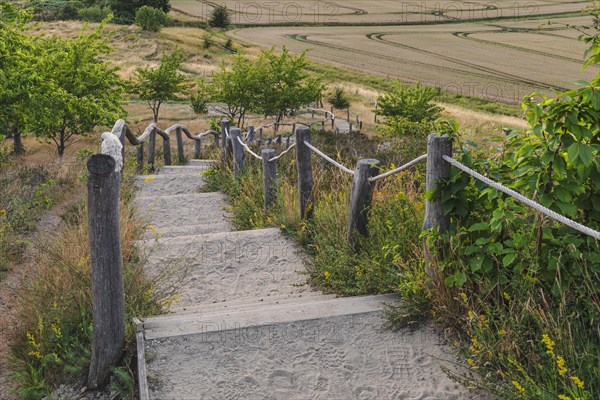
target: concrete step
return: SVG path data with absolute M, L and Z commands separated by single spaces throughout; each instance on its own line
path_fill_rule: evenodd
M 445 346 L 441 346 L 442 339 L 433 329 L 427 328 L 414 332 L 405 331 L 395 332 L 386 328 L 386 321 L 381 312 L 381 302 L 396 301 L 396 296 L 371 296 L 365 297 L 335 299 L 303 304 L 283 305 L 261 309 L 234 311 L 223 315 L 183 316 L 179 319 L 144 319 L 146 340 L 144 344 L 151 399 L 295 399 L 340 399 L 466 400 L 478 398 L 451 380 L 440 370 L 439 363 L 444 360 L 451 360 L 444 365 L 452 367 L 455 359 Z
M 216 160 L 196 159 L 189 159 L 187 165 L 190 166 L 201 166 L 208 167 L 212 166 L 217 162 Z
M 188 174 L 201 176 L 202 173 L 212 167 L 212 163 L 208 164 L 203 164 L 179 166 L 164 166 L 160 167 L 157 171 L 157 175 L 174 174 Z
M 382 303 L 397 302 L 398 297 L 394 295 L 381 295 L 340 298 L 322 298 L 318 296 L 297 297 L 286 301 L 271 303 L 258 302 L 235 305 L 223 310 L 214 309 L 209 312 L 202 312 L 183 314 L 174 314 L 147 318 L 143 319 L 146 340 L 205 333 L 210 332 L 216 325 L 220 331 L 235 330 L 241 327 L 248 328 L 281 323 L 327 318 L 335 316 L 367 313 L 381 310 Z
M 173 195 L 143 196 L 136 197 L 135 202 L 140 216 L 141 216 L 158 231 L 172 229 L 182 229 L 183 227 L 202 226 L 208 226 L 207 230 L 210 231 L 210 226 L 216 228 L 225 226 L 228 213 L 225 208 L 226 206 L 226 198 L 222 193 L 216 192 L 210 193 L 197 193 Z M 183 230 L 189 232 L 187 228 Z
M 279 295 L 270 295 L 254 298 L 245 298 L 233 299 L 214 303 L 183 307 L 179 307 L 173 306 L 170 310 L 172 314 L 165 314 L 164 317 L 177 316 L 188 314 L 198 314 L 202 315 L 226 313 L 230 310 L 236 310 L 236 311 L 276 305 L 281 304 L 293 304 L 305 302 L 309 300 L 320 299 L 320 300 L 337 298 L 337 295 L 325 295 L 317 291 L 306 291 L 308 292 L 297 293 L 285 296 Z
M 200 174 L 166 174 L 164 175 L 144 175 L 135 177 L 135 183 L 138 190 L 138 197 L 165 195 L 171 195 L 197 193 L 200 187 L 206 183 L 205 179 Z
M 161 227 L 157 227 L 157 225 L 152 225 L 147 226 L 145 231 L 142 236 L 142 239 L 148 239 L 171 238 L 181 236 L 190 236 L 232 231 L 232 227 L 230 223 L 218 216 L 214 221 L 196 225 L 190 225 Z
M 177 281 L 179 301 L 174 305 L 179 308 L 239 298 L 251 298 L 280 295 L 287 296 L 310 291 L 309 287 L 305 285 L 306 277 L 303 273 L 303 262 L 296 244 L 285 239 L 277 228 L 248 231 L 228 232 L 138 241 L 138 245 L 147 253 L 146 269 L 151 276 L 168 276 Z

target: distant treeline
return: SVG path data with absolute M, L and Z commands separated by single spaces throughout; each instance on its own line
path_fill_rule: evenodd
M 136 11 L 144 5 L 159 9 L 167 13 L 171 10 L 170 0 L 135 0 L 131 1 L 113 0 L 32 0 L 26 1 L 13 2 L 33 10 L 35 19 L 44 21 L 57 20 L 79 19 L 92 22 L 100 22 L 110 13 L 114 14 L 114 18 L 111 22 L 129 24 L 134 21 Z

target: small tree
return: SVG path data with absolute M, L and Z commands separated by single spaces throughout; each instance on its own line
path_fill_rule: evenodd
M 168 18 L 166 14 L 160 9 L 147 6 L 143 6 L 137 10 L 135 18 L 135 24 L 141 27 L 143 30 L 157 32 L 164 26 L 168 24 Z
M 111 124 L 125 113 L 122 107 L 122 83 L 116 72 L 117 68 L 99 58 L 111 49 L 107 44 L 108 36 L 103 35 L 103 30 L 108 22 L 108 18 L 89 35 L 85 30 L 76 39 L 70 40 L 52 38 L 42 42 L 42 51 L 40 64 L 44 68 L 38 68 L 37 72 L 46 84 L 44 89 L 33 93 L 32 106 L 28 111 L 31 115 L 29 125 L 38 137 L 56 143 L 58 155 L 62 156 L 71 138 L 76 135 L 84 135 L 100 124 Z
M 347 109 L 350 105 L 350 101 L 346 95 L 343 89 L 339 87 L 334 87 L 334 91 L 328 99 L 328 100 L 333 107 L 337 109 Z
M 321 97 L 323 86 L 319 79 L 310 77 L 307 68 L 306 51 L 297 56 L 292 56 L 284 46 L 280 55 L 275 54 L 274 47 L 267 51 L 263 51 L 258 60 L 257 67 L 261 72 L 262 82 L 256 95 L 257 99 L 257 110 L 266 115 L 275 115 L 278 122 L 287 114 L 303 105 L 309 104 Z
M 219 28 L 227 28 L 230 24 L 230 18 L 229 11 L 224 5 L 219 5 L 214 8 L 209 18 L 209 26 Z
M 159 112 L 161 105 L 166 101 L 175 100 L 179 99 L 179 96 L 187 94 L 191 86 L 186 83 L 186 77 L 178 71 L 187 55 L 182 49 L 177 49 L 170 53 L 164 53 L 159 67 L 155 68 L 137 68 L 130 84 L 130 90 L 133 94 L 137 94 L 141 99 L 147 102 L 153 113 L 153 119 L 155 123 L 158 122 Z

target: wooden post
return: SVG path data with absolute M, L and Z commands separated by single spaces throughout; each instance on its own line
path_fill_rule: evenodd
M 450 164 L 441 158 L 443 155 L 452 157 L 452 146 L 451 139 L 446 135 L 440 136 L 436 133 L 428 135 L 427 154 L 426 181 L 426 192 L 437 189 L 440 181 L 447 180 L 450 176 Z M 444 233 L 448 230 L 450 223 L 450 217 L 445 214 L 442 200 L 426 200 L 425 217 L 423 230 L 428 230 L 434 227 L 438 227 L 440 233 Z M 425 266 L 426 272 L 435 284 L 438 284 L 438 276 L 431 265 L 435 263 L 438 257 L 443 257 L 443 252 L 437 252 L 437 258 L 435 249 L 431 249 L 425 237 Z
M 350 109 L 348 107 L 347 112 L 347 120 L 350 121 L 350 117 L 351 117 L 350 113 Z
M 92 353 L 87 385 L 90 389 L 101 387 L 107 383 L 112 367 L 116 366 L 121 359 L 125 346 L 124 292 L 119 220 L 119 194 L 120 174 L 115 171 L 115 160 L 110 155 L 97 154 L 88 159 L 87 166 L 89 172 L 88 183 L 88 209 L 89 237 L 92 271 L 93 332 Z
M 169 138 L 167 137 L 168 138 L 163 138 L 163 152 L 164 164 L 166 165 L 170 165 L 172 164 L 171 155 L 171 151 Z
M 138 172 L 141 172 L 142 168 L 143 170 L 144 156 L 144 142 L 143 142 L 139 144 L 137 151 L 137 158 L 136 156 L 137 164 L 137 168 Z
M 157 132 L 156 134 L 156 129 L 153 129 L 149 136 L 148 143 L 148 156 L 147 158 L 150 171 L 154 171 L 155 158 L 156 138 Z
M 194 140 L 194 158 L 197 159 L 201 159 L 201 139 L 199 138 L 196 140 Z
M 293 123 L 292 126 L 292 133 L 294 133 L 296 129 L 296 123 Z
M 351 134 L 353 131 L 353 125 L 351 121 L 349 124 L 349 133 Z
M 268 160 L 276 156 L 276 152 L 274 149 L 263 149 L 261 153 L 262 159 L 263 181 L 264 205 L 265 209 L 269 208 L 273 204 L 275 200 L 276 192 L 276 181 L 277 161 L 268 162 Z
M 249 124 L 248 129 L 247 142 L 249 143 L 253 143 L 255 134 L 254 130 L 254 126 L 250 125 Z
M 286 147 L 287 149 L 290 145 L 290 136 L 286 137 Z
M 321 131 L 324 132 L 325 130 L 325 121 L 324 119 L 321 123 Z
M 310 128 L 302 126 L 296 129 L 296 160 L 298 175 L 300 213 L 301 219 L 310 219 L 313 214 L 314 203 L 313 186 L 312 161 L 311 151 L 304 143 L 305 141 L 310 143 Z
M 278 134 L 275 139 L 275 144 L 281 144 L 282 142 L 282 135 L 280 134 Z
M 183 141 L 182 132 L 181 128 L 176 128 L 176 137 L 178 153 L 178 161 L 181 165 L 185 162 L 184 151 L 184 146 Z
M 227 142 L 227 136 L 226 132 L 230 131 L 229 130 L 229 126 L 230 122 L 229 120 L 221 120 L 220 124 L 221 126 L 221 160 L 223 164 L 227 164 L 228 163 Z
M 363 121 L 361 120 L 359 124 L 359 130 L 362 131 L 363 125 Z
M 241 132 L 239 128 L 234 127 L 230 129 L 230 137 L 232 145 L 233 153 L 233 157 L 234 173 L 236 177 L 240 177 L 244 170 L 244 163 L 245 155 L 244 148 L 237 138 L 241 139 Z
M 348 217 L 348 226 L 347 239 L 349 243 L 353 242 L 354 232 L 355 228 L 362 236 L 368 236 L 368 219 L 374 190 L 375 182 L 370 182 L 368 179 L 375 176 L 379 173 L 380 162 L 375 159 L 360 159 L 357 164 L 354 175 Z

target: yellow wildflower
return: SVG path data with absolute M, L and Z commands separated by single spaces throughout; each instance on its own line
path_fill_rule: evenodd
M 6 209 L 1 209 L 0 211 L 0 215 L 6 215 L 7 213 Z
M 562 395 L 558 395 L 558 399 L 561 400 L 570 400 L 572 399 L 568 396 Z
M 554 351 L 555 343 L 547 334 L 544 334 L 542 338 L 542 342 L 546 345 L 547 350 L 546 353 L 550 355 L 554 355 Z
M 41 359 L 42 357 L 41 353 L 38 351 L 31 351 L 27 354 L 30 356 L 36 357 L 37 359 Z
M 462 303 L 467 303 L 467 296 L 464 292 L 460 292 L 462 293 L 459 293 L 459 295 L 461 299 L 464 302 Z
M 520 383 L 514 380 L 513 379 L 512 383 L 516 390 L 520 393 L 525 393 L 525 390 Z
M 499 335 L 501 336 L 505 336 L 507 333 L 507 331 L 503 329 L 500 329 L 498 332 Z
M 467 362 L 471 367 L 475 367 L 476 366 L 474 361 L 473 360 L 469 358 L 468 360 L 467 358 Z
M 512 300 L 511 299 L 510 295 L 508 293 L 504 292 L 503 293 L 503 297 L 508 301 Z
M 327 271 L 324 272 L 324 277 L 327 282 L 329 281 L 330 277 L 330 273 Z
M 556 359 L 556 363 L 559 371 L 558 371 L 560 376 L 565 376 L 568 370 L 566 367 L 566 364 L 564 358 L 560 356 L 559 355 Z
M 584 389 L 584 383 L 581 379 L 576 376 L 572 376 L 570 377 L 574 384 L 580 389 Z
M 153 176 L 149 176 L 144 179 L 144 183 L 148 183 L 153 181 L 157 178 L 151 177 Z

